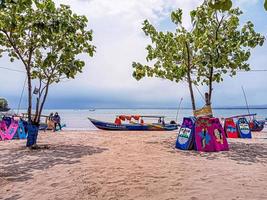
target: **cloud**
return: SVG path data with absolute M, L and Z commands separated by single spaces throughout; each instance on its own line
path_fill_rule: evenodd
M 138 82 L 132 77 L 133 70 L 131 66 L 132 61 L 145 62 L 146 51 L 145 47 L 150 42 L 141 29 L 143 20 L 147 19 L 160 28 L 161 23 L 169 17 L 171 11 L 180 7 L 184 10 L 184 16 L 189 16 L 189 12 L 200 3 L 196 0 L 190 0 L 185 2 L 169 0 L 152 0 L 142 1 L 130 0 L 126 1 L 118 0 L 113 1 L 107 0 L 92 0 L 88 1 L 84 0 L 76 1 L 58 1 L 56 3 L 65 3 L 70 4 L 71 8 L 76 12 L 87 16 L 89 20 L 88 26 L 94 30 L 94 43 L 97 47 L 96 57 L 89 59 L 83 56 L 86 61 L 86 67 L 83 74 L 79 75 L 77 79 L 65 84 L 69 87 L 76 88 L 76 91 L 89 91 L 89 88 L 95 88 L 104 93 L 108 91 L 121 94 L 122 98 L 128 96 L 130 92 L 133 98 L 147 100 L 156 97 L 165 101 L 168 98 L 177 98 L 177 95 L 187 96 L 187 88 L 182 85 L 178 85 L 169 81 L 157 79 L 145 79 Z M 185 17 L 184 22 L 187 27 L 190 23 L 189 17 Z M 165 91 L 166 95 L 162 95 L 162 91 Z M 134 96 L 133 94 L 138 94 L 138 97 Z
M 233 2 L 235 7 L 236 6 L 237 6 L 241 8 L 242 9 L 248 8 L 248 6 L 252 6 L 258 4 L 258 3 L 262 3 L 262 5 L 263 5 L 262 1 L 256 0 L 236 0 Z
M 161 105 L 163 106 L 176 105 L 180 98 L 184 96 L 184 104 L 190 107 L 190 99 L 186 83 L 176 83 L 166 80 L 155 78 L 145 78 L 140 81 L 136 81 L 132 76 L 133 69 L 131 65 L 133 61 L 145 63 L 146 52 L 145 47 L 150 43 L 149 39 L 143 33 L 141 29 L 143 20 L 147 19 L 159 29 L 164 30 L 173 30 L 174 26 L 170 22 L 170 12 L 178 8 L 183 8 L 183 22 L 186 27 L 190 27 L 190 21 L 189 12 L 203 2 L 198 0 L 146 0 L 144 1 L 138 0 L 56 0 L 57 5 L 62 4 L 68 4 L 75 13 L 82 15 L 86 15 L 89 20 L 88 24 L 88 28 L 93 30 L 93 43 L 97 47 L 97 51 L 94 57 L 90 58 L 85 55 L 80 55 L 86 63 L 83 73 L 78 75 L 75 80 L 71 80 L 61 83 L 52 86 L 49 95 L 50 107 L 52 107 L 54 99 L 59 102 L 64 100 L 66 107 L 70 101 L 72 106 L 80 103 L 87 106 L 94 103 L 98 105 L 115 105 L 119 106 L 128 104 L 133 105 Z M 233 79 L 227 77 L 225 82 L 219 85 L 215 85 L 213 102 L 217 105 L 239 105 L 241 85 L 244 85 L 248 94 L 256 94 L 261 95 L 261 99 L 253 98 L 252 102 L 256 104 L 266 102 L 266 95 L 262 94 L 262 88 L 266 90 L 267 86 L 266 80 L 264 75 L 251 73 L 246 75 L 241 74 Z M 19 96 L 24 79 L 22 74 L 1 71 L 0 76 L 0 94 L 8 96 Z M 262 48 L 258 48 L 252 56 L 250 61 L 254 68 L 260 67 L 264 69 L 263 63 L 266 63 L 267 45 Z M 255 0 L 243 0 L 235 1 L 237 5 L 249 9 L 251 5 L 254 5 L 259 2 Z M 0 63 L 4 66 L 21 68 L 20 62 L 11 63 L 5 58 L 1 58 Z M 197 91 L 196 92 L 198 106 L 202 106 L 203 102 Z M 205 89 L 204 87 L 200 87 L 202 94 Z M 20 84 L 11 84 L 15 81 Z M 264 34 L 267 32 L 265 27 Z

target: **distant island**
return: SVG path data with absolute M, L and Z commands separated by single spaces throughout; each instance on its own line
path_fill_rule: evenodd
M 6 112 L 10 110 L 9 106 L 8 108 L 8 103 L 6 99 L 4 98 L 0 98 L 0 112 Z

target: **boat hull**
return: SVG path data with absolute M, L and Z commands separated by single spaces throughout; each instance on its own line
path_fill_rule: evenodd
M 170 131 L 175 130 L 179 127 L 175 124 L 167 124 L 164 126 L 163 126 L 159 124 L 143 124 L 145 125 L 139 124 L 126 124 L 118 125 L 114 123 L 105 122 L 97 120 L 90 118 L 88 118 L 96 127 L 103 130 L 120 131 Z

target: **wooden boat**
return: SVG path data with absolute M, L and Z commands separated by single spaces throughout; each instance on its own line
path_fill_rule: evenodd
M 46 115 L 41 115 L 40 118 L 41 116 L 41 121 L 39 126 L 39 130 L 44 130 L 42 131 L 49 130 L 53 130 L 54 128 L 54 122 L 52 121 L 50 116 Z M 28 117 L 28 114 L 26 113 L 22 113 L 22 117 L 21 118 L 26 121 L 27 121 Z M 65 126 L 67 125 L 63 123 L 61 126 L 61 128 L 67 127 Z M 35 115 L 33 113 L 32 115 L 32 119 L 34 119 Z M 56 128 L 56 131 L 60 130 L 59 129 L 58 125 Z
M 259 132 L 263 130 L 264 129 L 265 121 L 259 121 L 255 119 L 253 119 L 253 120 L 249 122 L 249 126 L 251 130 L 251 131 L 255 132 Z
M 128 116 L 122 115 L 118 117 L 117 117 L 115 121 L 115 123 L 105 122 L 90 118 L 88 118 L 96 127 L 103 130 L 122 131 L 170 131 L 178 129 L 178 125 L 173 123 L 169 124 L 165 124 L 164 120 L 164 116 L 138 116 L 140 117 L 134 116 Z M 158 123 L 144 123 L 135 122 L 131 121 L 131 117 L 135 119 L 140 118 L 142 122 L 143 118 L 158 118 L 160 122 Z M 116 123 L 117 119 L 127 119 L 129 120 L 129 123 L 122 124 L 118 123 Z
M 0 108 L 0 112 L 8 112 L 10 109 L 11 108 Z
M 257 115 L 255 112 L 254 114 L 250 114 L 238 115 L 225 118 L 228 119 L 232 119 L 236 118 L 249 117 L 248 122 L 249 120 L 249 127 L 251 131 L 255 132 L 259 132 L 263 130 L 265 125 L 265 120 L 260 120 L 262 121 L 256 120 L 255 116 Z

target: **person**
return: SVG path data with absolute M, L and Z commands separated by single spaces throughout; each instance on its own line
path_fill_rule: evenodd
M 118 117 L 116 117 L 115 122 L 116 125 L 121 125 L 122 123 L 121 124 L 121 119 Z
M 61 121 L 59 114 L 58 115 L 57 111 L 53 117 L 54 125 L 54 133 L 56 130 L 57 124 L 59 127 L 61 131 L 62 126 L 61 128 L 61 125 L 60 121 Z
M 48 118 L 48 120 L 53 120 L 53 116 L 54 116 L 53 112 L 51 113 L 50 114 Z
M 54 116 L 53 112 L 51 113 L 50 114 L 47 119 L 46 124 L 47 122 L 47 129 L 50 130 L 54 130 L 55 128 L 54 119 L 53 121 Z

